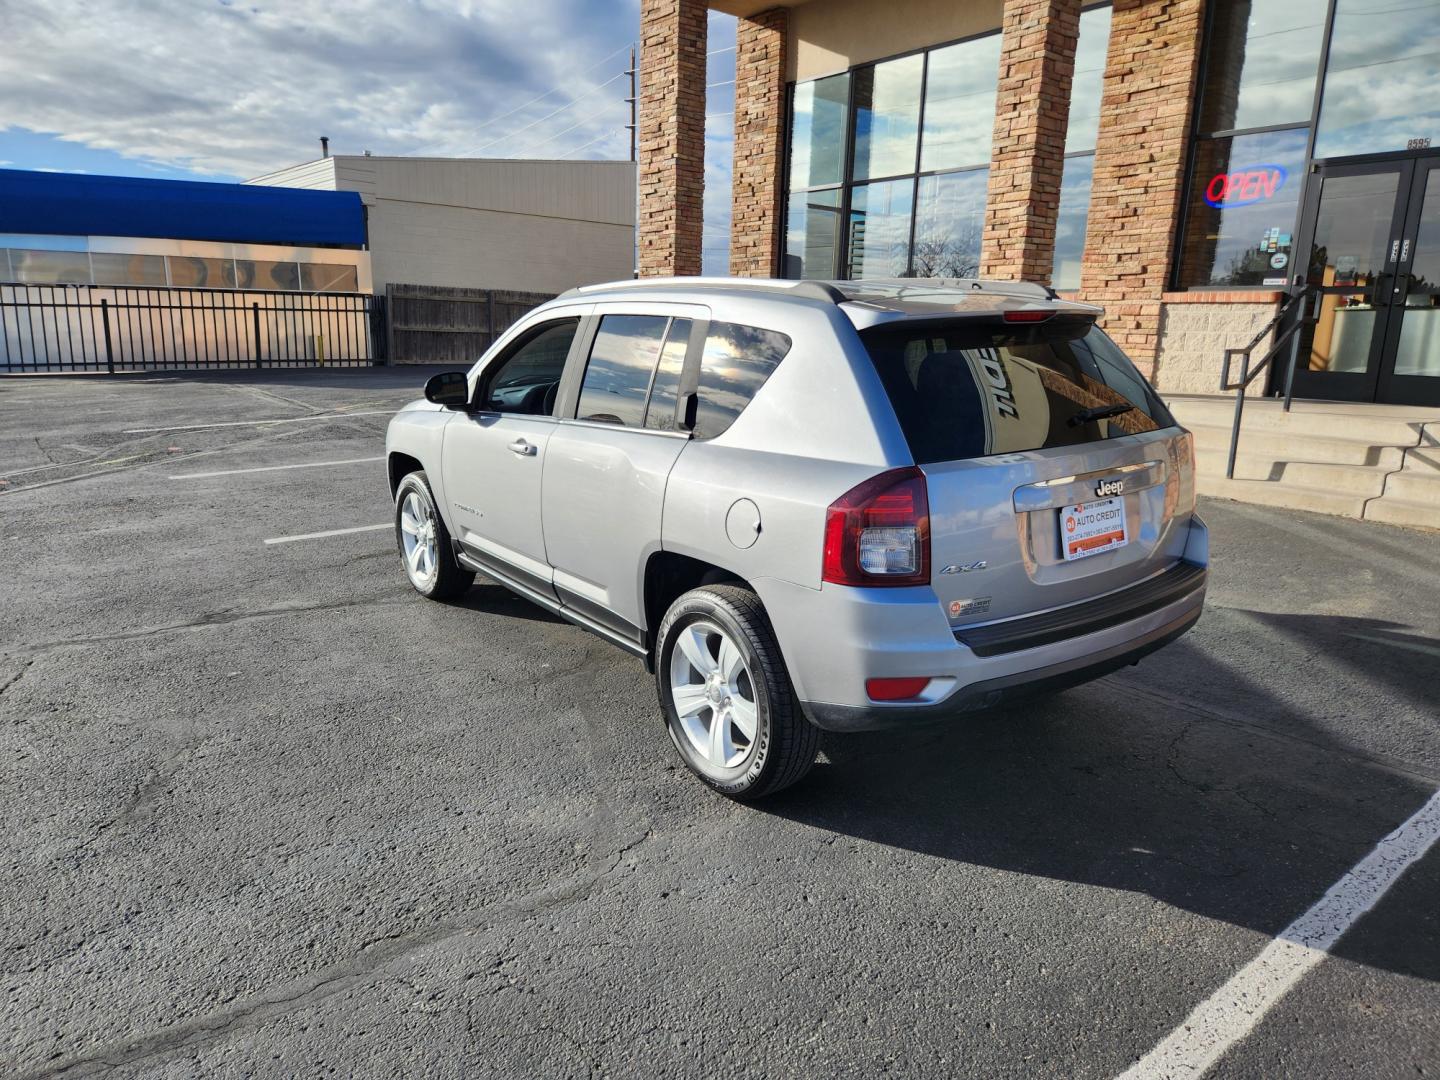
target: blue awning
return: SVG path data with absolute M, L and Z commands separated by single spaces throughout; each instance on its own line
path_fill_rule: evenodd
M 262 186 L 0 169 L 0 233 L 148 237 L 305 246 L 320 245 L 362 246 L 366 241 L 364 212 L 359 193 Z

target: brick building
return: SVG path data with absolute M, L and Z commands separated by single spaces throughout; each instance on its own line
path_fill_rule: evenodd
M 1222 350 L 1243 345 L 1270 320 L 1287 295 L 1307 286 L 1320 292 L 1320 316 L 1304 333 L 1295 388 L 1301 398 L 1440 407 L 1440 109 L 1430 91 L 1440 73 L 1440 0 L 1414 0 L 1387 13 L 1363 0 L 983 0 L 642 0 L 640 273 L 699 272 L 707 7 L 738 15 L 731 271 L 739 275 L 797 277 L 993 276 L 1041 281 L 1106 308 L 1105 326 L 1168 395 L 1217 392 Z

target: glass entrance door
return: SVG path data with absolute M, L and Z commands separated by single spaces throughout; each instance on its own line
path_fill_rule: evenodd
M 1377 400 L 1429 406 L 1440 406 L 1440 161 L 1416 162 L 1396 272 L 1391 287 L 1391 312 L 1378 383 Z
M 1318 322 L 1304 331 L 1294 393 L 1302 397 L 1418 404 L 1440 404 L 1440 163 L 1432 159 L 1319 167 L 1308 188 L 1305 218 L 1309 240 L 1298 250 L 1310 252 L 1305 280 L 1322 293 Z

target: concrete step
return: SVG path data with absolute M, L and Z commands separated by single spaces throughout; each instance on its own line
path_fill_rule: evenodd
M 1440 433 L 1440 409 L 1399 409 L 1395 407 L 1323 402 L 1296 402 L 1288 414 L 1277 399 L 1247 400 L 1241 424 L 1246 431 L 1281 431 L 1304 435 L 1329 436 L 1343 430 L 1344 437 L 1378 444 L 1416 445 L 1423 425 L 1431 422 Z M 1201 426 L 1222 428 L 1228 432 L 1233 422 L 1234 404 L 1233 394 L 1222 397 L 1176 396 L 1166 400 L 1173 414 L 1186 427 Z
M 1440 471 L 1432 472 L 1408 469 L 1389 475 L 1384 488 L 1383 500 L 1407 502 L 1431 507 L 1435 513 L 1440 513 Z
M 1200 475 L 1197 479 L 1197 489 L 1201 495 L 1235 500 L 1243 502 L 1357 518 L 1362 517 L 1368 500 L 1365 496 L 1256 479 L 1240 479 L 1228 480 L 1221 476 Z
M 1393 498 L 1388 494 L 1383 498 L 1372 501 L 1365 507 L 1364 519 L 1399 525 L 1435 530 L 1440 530 L 1440 506 L 1435 503 L 1416 502 Z
M 1403 463 L 1405 445 L 1377 444 L 1363 439 L 1351 438 L 1347 429 L 1345 434 L 1311 435 L 1274 430 L 1252 429 L 1247 426 L 1241 432 L 1238 446 L 1241 454 L 1253 459 L 1267 459 L 1275 463 L 1309 462 L 1381 467 L 1397 471 Z M 1198 467 L 1203 472 L 1223 472 L 1231 438 L 1231 429 L 1196 424 L 1189 429 L 1194 433 Z

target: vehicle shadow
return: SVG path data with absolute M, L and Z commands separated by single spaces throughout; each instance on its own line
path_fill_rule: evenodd
M 1333 729 L 1185 639 L 1133 669 L 1025 706 L 962 718 L 939 730 L 833 737 L 827 743 L 826 758 L 805 783 L 759 806 L 763 811 L 839 834 L 948 860 L 1146 895 L 1181 909 L 1274 935 L 1283 929 L 1434 792 L 1427 774 L 1348 745 Z M 1296 651 L 1333 673 L 1336 688 L 1357 687 L 1356 708 L 1434 718 L 1440 642 L 1371 619 L 1246 613 L 1277 652 Z M 1440 937 L 1428 889 L 1405 890 L 1403 878 L 1377 910 L 1402 919 L 1409 932 L 1350 933 L 1333 952 L 1370 965 L 1440 982 Z
M 462 595 L 446 602 L 453 606 L 509 618 L 519 618 L 537 622 L 552 623 L 565 623 L 562 618 L 502 586 L 478 576 L 474 585 Z

